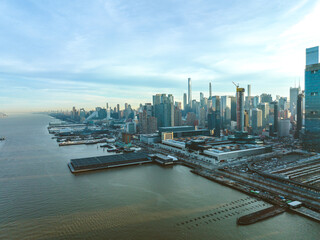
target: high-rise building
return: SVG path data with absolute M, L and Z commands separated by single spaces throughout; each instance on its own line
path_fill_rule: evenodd
M 148 104 L 146 104 L 141 112 L 139 112 L 139 125 L 140 133 L 145 134 L 153 133 L 156 132 L 157 128 L 157 117 L 156 119 L 153 115 L 152 117 L 152 110 L 153 106 Z
M 244 92 L 245 92 L 244 88 L 241 88 L 237 87 L 237 130 L 240 131 L 244 131 Z
M 262 112 L 262 126 L 265 127 L 269 122 L 269 103 L 260 103 L 258 106 L 258 107 Z
M 237 108 L 236 97 L 232 96 L 231 98 L 230 96 L 231 102 L 231 121 L 237 121 L 237 113 L 236 115 Z
M 285 97 L 280 97 L 278 101 L 279 101 L 279 110 L 282 111 L 286 110 L 287 104 L 287 98 Z
M 154 106 L 160 104 L 161 102 L 161 94 L 157 94 L 153 96 L 153 104 Z
M 214 111 L 213 108 L 210 108 L 208 111 L 208 129 L 214 133 L 212 134 L 216 137 L 220 137 L 220 113 L 218 111 Z
M 127 122 L 126 125 L 126 132 L 130 134 L 135 134 L 136 132 L 136 126 L 135 122 Z
M 306 51 L 306 67 L 307 65 L 318 64 L 319 62 L 319 46 L 315 46 L 317 47 L 307 48 Z
M 182 124 L 182 114 L 180 108 L 176 106 L 174 109 L 174 126 L 181 126 Z
M 196 114 L 193 112 L 188 112 L 186 120 L 187 125 L 189 126 L 193 126 L 197 125 L 196 120 Z
M 252 100 L 252 104 L 254 108 L 257 108 L 259 103 L 260 103 L 260 97 L 258 96 L 254 96 Z
M 204 95 L 201 91 L 200 93 L 200 105 L 203 106 L 204 106 Z
M 187 108 L 187 95 L 188 94 L 184 93 L 183 98 L 183 105 L 185 111 Z
M 202 107 L 200 108 L 199 119 L 199 126 L 204 127 L 205 127 L 206 113 L 206 111 L 204 107 Z
M 253 109 L 252 110 L 252 127 L 253 133 L 258 134 L 259 134 L 262 127 L 262 110 L 255 108 Z
M 213 98 L 212 97 L 212 89 L 211 82 L 209 82 L 209 99 Z
M 260 95 L 260 102 L 263 103 L 265 102 L 270 103 L 272 102 L 272 98 L 271 94 L 268 94 L 264 93 Z
M 188 103 L 190 108 L 192 108 L 192 95 L 191 82 L 191 78 L 188 78 Z
M 305 130 L 304 143 L 306 147 L 319 151 L 320 149 L 320 71 L 319 54 L 319 50 L 318 46 L 313 48 L 306 49 L 306 53 L 307 65 L 305 71 Z
M 300 132 L 302 128 L 303 118 L 303 99 L 304 97 L 303 93 L 301 93 L 298 95 L 297 106 L 297 122 L 295 134 L 295 138 L 299 138 Z
M 170 93 L 167 97 L 166 94 L 158 94 L 153 96 L 154 105 L 154 114 L 157 119 L 158 128 L 161 127 L 169 127 L 174 126 L 174 108 L 173 97 Z M 160 97 L 160 104 L 159 101 L 159 95 Z
M 296 108 L 298 96 L 301 90 L 300 91 L 300 87 L 296 88 L 290 88 L 290 110 L 291 114 L 295 120 Z
M 220 106 L 221 120 L 221 124 L 223 129 L 225 129 L 229 127 L 231 123 L 231 98 L 228 96 L 221 96 Z
M 250 83 L 247 87 L 248 91 L 248 95 L 246 96 L 251 97 L 251 87 Z
M 270 106 L 269 111 L 269 122 L 272 123 L 273 127 L 273 132 L 277 132 L 278 130 L 278 121 L 279 111 L 278 102 L 274 101 L 272 102 L 271 102 L 269 106 Z

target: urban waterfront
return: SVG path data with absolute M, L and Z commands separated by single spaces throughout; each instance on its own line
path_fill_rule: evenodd
M 95 145 L 83 145 L 60 147 L 47 131 L 48 123 L 54 119 L 46 115 L 30 114 L 26 115 L 11 115 L 0 120 L 0 131 L 7 139 L 0 143 L 0 239 L 63 239 L 67 238 L 108 239 L 317 239 L 320 234 L 320 227 L 318 223 L 297 215 L 286 212 L 277 216 L 249 226 L 236 226 L 237 217 L 266 207 L 268 204 L 191 173 L 189 168 L 181 166 L 165 168 L 155 165 L 146 165 L 120 168 L 76 175 L 71 174 L 67 166 L 71 158 L 89 157 L 110 154 Z

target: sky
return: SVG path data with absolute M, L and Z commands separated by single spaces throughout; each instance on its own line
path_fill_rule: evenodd
M 251 83 L 252 94 L 270 93 L 274 95 L 289 96 L 289 88 L 299 84 L 304 87 L 305 48 L 318 46 L 320 42 L 320 1 L 310 0 L 224 0 L 192 0 L 131 1 L 125 0 L 0 0 L 0 112 L 19 112 L 69 109 L 73 107 L 91 109 L 97 106 L 104 107 L 107 101 L 112 108 L 119 102 L 122 108 L 126 102 L 135 107 L 141 103 L 152 102 L 152 95 L 159 93 L 172 93 L 177 101 L 182 101 L 183 93 L 187 93 L 187 78 L 191 76 L 192 82 L 193 98 L 198 100 L 200 91 L 208 98 L 208 86 L 211 81 L 213 95 L 235 95 L 233 81 L 244 87 Z

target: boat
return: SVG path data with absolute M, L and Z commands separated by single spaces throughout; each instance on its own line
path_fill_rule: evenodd
M 111 149 L 113 148 L 113 146 L 109 144 L 102 144 L 104 145 L 100 145 L 100 147 L 105 148 L 105 147 Z
M 0 137 L 0 141 L 4 141 L 5 139 L 5 137 Z
M 111 148 L 113 149 L 107 149 L 108 152 L 115 152 L 120 151 L 116 148 Z
M 136 151 L 134 149 L 126 148 L 124 149 L 124 153 L 128 153 Z

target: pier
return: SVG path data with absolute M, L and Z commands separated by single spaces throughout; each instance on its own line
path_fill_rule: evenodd
M 127 166 L 134 165 L 139 165 L 153 162 L 148 156 L 148 153 L 141 152 L 139 153 L 133 153 L 121 154 L 102 156 L 75 159 L 71 159 L 68 165 L 69 168 L 72 173 L 77 173 L 98 170 L 110 168 Z
M 272 206 L 272 207 L 261 210 L 247 215 L 241 217 L 237 219 L 237 224 L 240 225 L 247 225 L 255 223 L 277 215 L 282 213 L 285 212 L 285 208 L 277 206 Z

